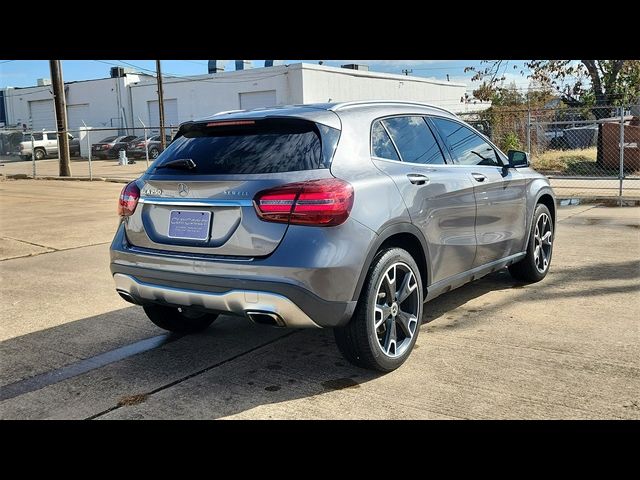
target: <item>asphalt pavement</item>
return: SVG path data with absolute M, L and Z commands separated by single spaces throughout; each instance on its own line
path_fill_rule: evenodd
M 540 418 L 640 419 L 640 208 L 576 205 L 560 209 L 552 268 L 545 281 L 532 285 L 518 284 L 503 270 L 428 302 L 416 348 L 403 367 L 385 376 L 351 366 L 339 355 L 329 330 L 286 330 L 253 325 L 245 319 L 222 316 L 203 334 L 179 337 L 167 334 L 147 320 L 141 308 L 127 304 L 115 292 L 108 266 L 108 246 L 117 224 L 116 201 L 122 185 L 105 182 L 72 182 L 33 180 L 0 180 L 0 419 L 84 419 L 351 418 L 355 419 Z

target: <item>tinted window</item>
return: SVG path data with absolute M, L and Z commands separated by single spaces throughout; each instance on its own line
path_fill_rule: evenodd
M 35 141 L 39 141 L 43 140 L 43 134 L 41 133 L 33 133 L 33 138 Z M 32 139 L 30 138 L 26 139 L 29 141 Z
M 424 119 L 419 116 L 411 116 L 409 117 L 399 117 L 387 119 L 383 121 L 395 143 L 403 161 L 408 162 L 426 164 L 445 164 L 444 157 L 433 134 Z
M 109 143 L 114 141 L 118 137 L 114 136 L 110 136 L 112 137 L 107 137 L 100 141 L 100 143 Z
M 220 126 L 207 126 L 207 124 L 188 124 L 183 126 L 175 139 L 151 167 L 154 174 L 252 174 L 284 172 L 328 168 L 339 134 L 337 130 L 308 121 L 293 119 L 267 119 L 256 121 L 248 125 Z M 189 158 L 196 162 L 197 168 L 191 171 L 168 168 L 157 168 L 173 160 Z
M 460 165 L 472 165 L 501 166 L 502 164 L 498 159 L 495 151 L 491 145 L 470 129 L 457 122 L 452 121 L 440 118 L 432 118 L 442 136 L 446 139 L 454 157 Z
M 388 134 L 380 122 L 378 121 L 374 123 L 372 130 L 372 154 L 376 157 L 393 160 L 399 160 L 399 158 L 395 148 Z
M 57 141 L 57 134 L 55 133 L 51 133 L 51 132 L 46 134 L 48 140 L 53 140 Z

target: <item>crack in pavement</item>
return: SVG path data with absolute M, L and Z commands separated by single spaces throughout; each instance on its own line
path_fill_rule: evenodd
M 190 379 L 203 374 L 213 369 L 228 363 L 262 348 L 284 339 L 294 334 L 299 333 L 299 330 L 294 330 L 281 336 L 259 345 L 209 366 L 175 380 L 143 394 L 145 398 L 165 390 Z M 121 408 L 126 405 L 120 404 L 116 405 L 86 418 L 84 420 L 91 420 L 96 419 Z

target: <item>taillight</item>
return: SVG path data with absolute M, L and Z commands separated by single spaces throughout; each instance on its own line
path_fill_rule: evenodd
M 265 221 L 287 223 L 300 225 L 333 226 L 344 223 L 348 217 L 353 204 L 354 195 L 352 186 L 345 181 L 333 178 L 288 184 L 260 192 L 254 197 L 254 204 L 259 217 Z
M 140 195 L 140 191 L 138 187 L 134 181 L 126 185 L 123 189 L 119 197 L 118 212 L 119 216 L 129 216 L 133 214 L 137 206 Z

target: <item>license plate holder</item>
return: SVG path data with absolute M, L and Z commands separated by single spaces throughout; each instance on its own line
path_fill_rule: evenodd
M 211 212 L 207 211 L 181 210 L 171 210 L 170 214 L 168 230 L 168 237 L 172 238 L 205 241 L 209 239 L 211 223 Z

